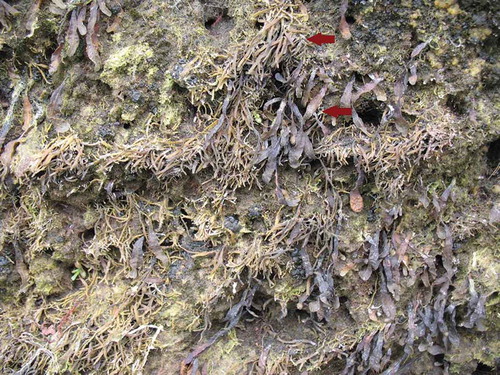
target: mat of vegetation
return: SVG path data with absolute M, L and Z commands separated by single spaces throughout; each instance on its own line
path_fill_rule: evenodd
M 5 374 L 471 374 L 495 373 L 500 355 L 499 326 L 500 125 L 499 2 L 492 0 L 313 0 L 309 1 L 275 0 L 0 0 L 0 373 Z M 306 39 L 319 32 L 336 36 L 336 43 L 319 46 Z M 352 108 L 352 116 L 331 117 L 322 111 L 333 105 Z

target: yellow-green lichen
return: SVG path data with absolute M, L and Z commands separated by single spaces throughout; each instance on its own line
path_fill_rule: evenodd
M 31 260 L 29 268 L 30 275 L 34 280 L 36 288 L 35 287 L 35 292 L 47 296 L 61 292 L 67 289 L 70 284 L 70 272 L 63 267 L 60 263 L 46 256 L 39 256 Z
M 146 69 L 149 69 L 146 60 L 154 56 L 154 50 L 146 43 L 142 43 L 119 48 L 109 56 L 109 58 L 105 60 L 103 70 L 100 77 L 103 81 L 109 84 L 113 87 L 119 82 L 116 80 L 123 80 L 124 76 L 133 79 L 137 73 Z

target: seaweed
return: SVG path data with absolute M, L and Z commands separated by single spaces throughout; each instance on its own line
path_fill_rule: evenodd
M 494 274 L 496 176 L 494 172 L 495 116 L 490 78 L 494 67 L 490 40 L 469 40 L 471 12 L 464 10 L 458 22 L 449 11 L 401 4 L 389 9 L 381 2 L 301 3 L 297 1 L 169 3 L 154 1 L 124 7 L 116 2 L 55 0 L 46 3 L 18 1 L 15 7 L 28 13 L 22 19 L 10 13 L 1 33 L 5 69 L 1 71 L 0 101 L 3 113 L 0 196 L 3 205 L 0 214 L 1 364 L 3 372 L 82 373 L 173 373 L 181 368 L 182 373 L 265 373 L 326 372 L 394 374 L 432 368 L 437 361 L 443 370 L 468 372 L 455 355 L 468 345 L 466 360 L 493 364 L 496 290 L 489 277 Z M 339 18 L 342 40 L 319 48 L 306 43 L 311 32 L 331 32 L 331 15 Z M 352 118 L 329 118 L 321 109 L 339 102 L 343 106 L 355 107 Z M 207 20 L 228 32 L 216 35 L 204 26 Z M 464 114 L 448 102 L 464 96 Z M 473 22 L 490 23 L 487 15 Z M 78 60 L 85 53 L 90 61 Z
M 10 27 L 9 18 L 10 18 L 19 14 L 19 11 L 15 8 L 10 5 L 3 0 L 0 0 L 0 23 L 3 27 L 4 28 L 8 29 Z
M 3 120 L 2 127 L 0 130 L 0 149 L 4 145 L 5 141 L 10 130 L 13 124 L 14 116 L 14 111 L 18 101 L 21 97 L 22 93 L 26 87 L 26 82 L 24 79 L 20 79 L 16 85 L 15 89 L 13 90 L 9 108 Z
M 64 38 L 60 38 L 58 46 L 52 55 L 49 72 L 53 74 L 57 71 L 64 57 L 70 57 L 74 56 L 78 48 L 81 36 L 85 38 L 87 56 L 93 62 L 96 71 L 100 70 L 102 65 L 99 53 L 99 44 L 97 35 L 99 16 L 100 12 L 110 18 L 112 14 L 106 4 L 105 0 L 94 0 L 75 5 L 71 2 L 65 2 L 62 0 L 52 0 L 50 7 L 51 11 L 68 19 L 66 33 Z M 87 8 L 88 10 L 88 19 L 87 16 Z
M 350 39 L 352 35 L 351 34 L 348 23 L 347 23 L 345 15 L 347 11 L 348 7 L 348 0 L 342 0 L 341 4 L 339 9 L 340 17 L 339 29 L 343 38 L 346 39 Z
M 168 257 L 163 251 L 160 245 L 159 240 L 153 228 L 151 223 L 148 222 L 148 230 L 147 243 L 149 248 L 153 253 L 158 260 L 165 266 L 167 266 L 171 263 Z
M 371 370 L 377 372 L 379 372 L 385 368 L 389 362 L 392 354 L 391 348 L 384 352 L 385 337 L 391 329 L 391 325 L 387 325 L 383 330 L 376 330 L 366 334 L 357 346 L 355 351 L 350 355 L 342 372 L 343 375 L 359 373 L 366 374 Z
M 131 271 L 129 275 L 129 277 L 134 279 L 137 278 L 138 270 L 138 269 L 142 267 L 144 262 L 143 258 L 143 254 L 144 254 L 142 249 L 144 241 L 144 237 L 141 236 L 140 238 L 135 241 L 130 258 L 130 263 Z
M 487 296 L 478 294 L 475 289 L 474 282 L 472 278 L 468 278 L 469 290 L 470 298 L 467 307 L 467 311 L 460 326 L 467 328 L 475 328 L 480 331 L 485 331 L 486 329 L 483 322 L 486 314 L 485 308 L 485 304 Z
M 227 313 L 223 321 L 228 322 L 227 326 L 220 330 L 215 334 L 206 342 L 197 347 L 182 361 L 181 368 L 181 373 L 186 371 L 191 364 L 195 365 L 197 357 L 218 341 L 222 337 L 228 334 L 230 330 L 234 328 L 239 321 L 246 308 L 250 307 L 258 286 L 251 287 L 253 288 L 248 288 L 243 292 L 242 297 L 239 302 L 232 307 Z

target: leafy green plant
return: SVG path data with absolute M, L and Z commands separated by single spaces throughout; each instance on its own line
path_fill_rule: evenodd
M 85 278 L 87 275 L 86 276 L 86 271 L 81 267 L 77 267 L 79 268 L 75 268 L 72 272 L 72 275 L 71 280 L 74 281 L 79 277 Z

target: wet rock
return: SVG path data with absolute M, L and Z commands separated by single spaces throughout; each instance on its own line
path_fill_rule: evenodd
M 120 124 L 118 123 L 109 123 L 111 124 L 107 124 L 100 126 L 97 130 L 97 132 L 98 136 L 106 140 L 112 140 L 115 136 L 116 132 L 115 131 L 116 126 Z
M 130 94 L 130 97 L 133 102 L 136 103 L 140 102 L 142 98 L 142 93 L 138 91 L 134 90 L 132 90 Z
M 256 205 L 249 208 L 248 211 L 247 215 L 250 220 L 254 220 L 258 219 L 262 217 L 262 207 L 258 205 Z
M 13 264 L 4 256 L 0 256 L 0 282 L 5 281 L 9 275 L 12 271 L 13 267 Z
M 238 216 L 229 215 L 231 216 L 226 216 L 225 220 L 224 221 L 224 227 L 235 233 L 239 232 L 241 230 L 241 226 L 237 217 Z
M 71 288 L 70 272 L 64 267 L 62 263 L 54 260 L 47 256 L 39 257 L 31 261 L 30 266 L 30 273 L 34 280 L 36 288 L 35 289 L 36 292 L 46 296 L 57 294 L 62 292 Z

